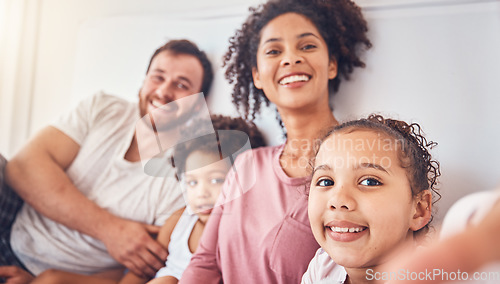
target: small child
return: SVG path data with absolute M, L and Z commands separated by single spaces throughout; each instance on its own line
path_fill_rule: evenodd
M 156 278 L 148 283 L 155 284 L 169 284 L 177 283 L 196 249 L 206 223 L 218 197 L 226 176 L 233 162 L 227 159 L 222 159 L 222 153 L 231 153 L 234 159 L 246 142 L 246 135 L 248 135 L 250 144 L 254 148 L 264 146 L 263 137 L 256 127 L 240 118 L 232 118 L 221 116 L 212 116 L 212 124 L 217 133 L 203 136 L 176 146 L 174 150 L 173 163 L 177 171 L 177 177 L 181 182 L 188 205 L 185 209 L 180 210 L 168 220 L 161 230 L 158 236 L 158 241 L 163 244 L 168 245 L 169 256 L 164 267 L 157 272 Z M 192 128 L 186 129 L 186 132 L 196 132 L 203 128 L 203 123 L 195 123 Z M 247 134 L 244 136 L 221 130 L 238 130 Z M 176 226 L 169 225 L 169 221 Z M 185 211 L 192 212 L 187 215 Z
M 198 121 L 188 128 L 184 129 L 184 133 L 206 133 L 206 127 L 213 127 L 217 134 L 202 135 L 201 137 L 176 145 L 174 149 L 172 160 L 188 206 L 177 211 L 167 220 L 160 230 L 157 239 L 159 243 L 168 248 L 169 255 L 163 268 L 158 271 L 154 279 L 148 283 L 163 284 L 177 283 L 196 249 L 205 225 L 217 199 L 226 175 L 232 166 L 233 160 L 249 143 L 254 149 L 265 145 L 263 136 L 254 124 L 239 118 L 234 118 L 218 115 L 211 115 L 211 121 Z M 129 272 L 118 281 L 95 276 L 81 275 L 62 271 L 50 270 L 39 275 L 32 283 L 78 283 L 111 284 L 122 283 L 133 284 L 146 283 L 149 279 L 139 277 Z M 189 137 L 199 137 L 194 134 Z
M 318 151 L 312 162 L 313 170 L 310 186 L 308 210 L 311 227 L 314 236 L 321 247 L 311 261 L 307 270 L 302 279 L 302 283 L 354 283 L 373 282 L 382 265 L 392 258 L 397 251 L 413 248 L 429 230 L 429 224 L 432 218 L 432 193 L 438 194 L 435 187 L 439 174 L 439 163 L 433 160 L 428 150 L 437 143 L 427 141 L 422 135 L 419 124 L 414 123 L 409 125 L 405 122 L 384 118 L 378 115 L 372 115 L 367 118 L 345 123 L 334 128 L 321 140 Z

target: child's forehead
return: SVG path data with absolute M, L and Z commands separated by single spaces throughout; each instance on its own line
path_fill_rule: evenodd
M 341 131 L 335 132 L 323 141 L 315 158 L 315 166 L 319 163 L 329 164 L 333 163 L 338 164 L 339 160 L 345 160 L 358 164 L 363 162 L 372 163 L 380 163 L 381 160 L 390 161 L 391 166 L 395 163 L 399 164 L 398 160 L 398 152 L 401 148 L 400 141 L 384 133 L 371 130 L 366 130 L 346 131 Z
M 188 154 L 186 160 L 186 171 L 192 171 L 198 169 L 204 168 L 208 169 L 213 168 L 217 168 L 227 164 L 226 159 L 221 159 L 220 155 L 215 154 L 217 153 L 197 150 Z
M 324 140 L 320 147 L 320 148 L 328 148 L 332 149 L 330 145 L 336 145 L 335 149 L 341 150 L 350 150 L 354 149 L 361 150 L 379 150 L 379 146 L 391 146 L 395 146 L 402 141 L 399 140 L 382 131 L 378 131 L 373 129 L 349 129 L 344 129 L 334 132 Z M 385 151 L 390 149 L 385 147 Z M 341 148 L 345 146 L 345 149 Z

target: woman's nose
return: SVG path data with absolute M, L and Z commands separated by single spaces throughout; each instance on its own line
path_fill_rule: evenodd
M 282 58 L 281 63 L 282 66 L 286 66 L 298 64 L 302 62 L 303 60 L 303 59 L 297 52 L 293 51 L 285 51 Z

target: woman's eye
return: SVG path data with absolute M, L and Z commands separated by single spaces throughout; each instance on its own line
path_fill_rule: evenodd
M 316 45 L 310 44 L 308 44 L 302 47 L 303 50 L 308 50 L 316 48 Z
M 197 181 L 195 180 L 189 180 L 185 183 L 190 187 L 195 187 L 197 185 Z
M 278 50 L 272 49 L 273 50 L 269 50 L 264 53 L 267 55 L 276 55 L 280 53 Z
M 330 179 L 321 179 L 315 184 L 318 186 L 322 187 L 326 187 L 333 186 L 334 185 L 334 181 Z
M 382 185 L 382 183 L 376 179 L 372 178 L 368 178 L 363 180 L 362 180 L 360 184 L 366 186 L 377 186 Z

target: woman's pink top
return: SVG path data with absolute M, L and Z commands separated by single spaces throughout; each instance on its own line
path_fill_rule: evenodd
M 181 278 L 181 283 L 284 283 L 299 283 L 310 262 L 319 246 L 316 242 L 310 228 L 307 211 L 307 197 L 305 191 L 306 178 L 289 178 L 279 165 L 279 158 L 284 146 L 264 147 L 245 152 L 239 156 L 233 169 L 227 176 L 219 201 L 220 206 L 215 207 L 206 226 L 198 248 Z

